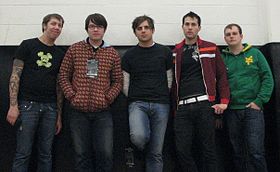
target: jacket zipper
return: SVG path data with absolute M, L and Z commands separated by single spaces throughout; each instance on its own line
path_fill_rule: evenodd
M 197 46 L 197 50 L 199 58 L 201 68 L 203 80 L 204 85 L 206 92 L 207 97 L 208 95 L 208 101 L 209 99 L 208 90 L 205 80 L 203 68 L 202 63 L 200 56 L 199 45 L 198 47 L 198 42 L 196 42 Z M 216 78 L 215 79 L 216 81 Z

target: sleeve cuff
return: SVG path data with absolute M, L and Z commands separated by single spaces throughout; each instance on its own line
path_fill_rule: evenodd
M 229 99 L 226 98 L 222 98 L 220 101 L 221 104 L 229 104 Z
M 255 99 L 253 102 L 258 106 L 261 108 L 263 107 L 262 101 L 259 99 Z

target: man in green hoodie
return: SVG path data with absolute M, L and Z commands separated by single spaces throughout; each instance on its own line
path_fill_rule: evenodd
M 228 24 L 224 30 L 224 37 L 225 41 L 229 46 L 221 52 L 227 69 L 228 80 L 230 85 L 231 97 L 229 106 L 224 115 L 229 134 L 230 139 L 234 152 L 234 159 L 236 166 L 236 171 L 241 172 L 267 172 L 267 167 L 265 158 L 264 143 L 264 135 L 265 131 L 263 112 L 263 104 L 269 101 L 274 85 L 272 74 L 269 66 L 264 56 L 258 49 L 254 48 L 247 44 L 242 44 L 243 35 L 242 34 L 242 30 L 240 26 L 236 24 Z

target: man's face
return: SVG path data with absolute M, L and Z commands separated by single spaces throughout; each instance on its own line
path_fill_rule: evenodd
M 50 39 L 55 40 L 58 38 L 61 33 L 63 25 L 61 20 L 59 20 L 56 18 L 51 18 L 49 22 L 45 25 L 43 26 L 44 30 L 43 34 L 46 34 Z
M 97 25 L 90 21 L 89 23 L 87 32 L 89 37 L 92 41 L 102 41 L 103 38 L 105 33 L 105 28 L 101 25 Z
M 182 26 L 183 31 L 186 39 L 191 40 L 196 39 L 197 35 L 201 28 L 198 24 L 198 22 L 197 18 L 186 17 L 184 20 L 184 22 Z
M 234 46 L 242 44 L 243 35 L 239 33 L 239 31 L 237 27 L 236 26 L 232 26 L 232 27 L 225 30 L 224 35 L 224 39 L 226 43 L 230 46 Z
M 154 29 L 151 29 L 147 21 L 145 21 L 141 23 L 135 30 L 135 34 L 139 41 L 139 42 L 143 42 L 143 43 L 147 42 L 152 41 L 152 36 L 154 32 Z

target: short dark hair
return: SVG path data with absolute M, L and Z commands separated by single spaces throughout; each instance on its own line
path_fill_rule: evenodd
M 136 29 L 139 25 L 145 21 L 147 21 L 150 28 L 151 29 L 153 30 L 154 28 L 154 21 L 151 17 L 144 15 L 143 16 L 139 16 L 134 19 L 132 23 L 132 28 L 135 34 Z
M 51 13 L 53 14 L 49 14 L 44 17 L 42 23 L 42 32 L 44 32 L 44 26 L 46 26 L 49 21 L 53 18 L 57 19 L 62 22 L 62 27 L 64 23 L 64 20 L 62 16 L 56 13 Z
M 85 23 L 85 30 L 88 31 L 88 27 L 90 22 L 94 23 L 96 25 L 103 26 L 106 31 L 107 27 L 107 23 L 106 18 L 102 15 L 98 13 L 93 13 L 95 14 L 91 14 L 86 18 Z
M 182 19 L 182 25 L 184 25 L 185 18 L 189 17 L 194 19 L 195 17 L 198 21 L 198 24 L 200 27 L 201 23 L 201 19 L 199 15 L 191 11 L 190 12 L 184 15 Z
M 235 23 L 230 23 L 232 24 L 228 24 L 224 29 L 224 34 L 227 28 L 228 29 L 233 29 L 231 28 L 235 26 L 236 28 L 237 26 L 240 36 L 242 33 L 242 28 L 240 27 L 241 26 Z

